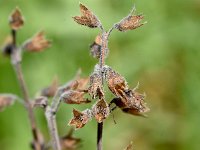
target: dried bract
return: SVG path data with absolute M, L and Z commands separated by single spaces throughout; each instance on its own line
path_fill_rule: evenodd
M 9 94 L 0 94 L 0 111 L 1 111 L 5 110 L 3 109 L 11 105 L 15 102 L 16 98 L 16 96 Z
M 25 49 L 27 51 L 34 52 L 38 52 L 42 51 L 47 48 L 50 47 L 51 43 L 50 41 L 46 39 L 43 31 L 41 31 L 39 32 L 30 39 L 26 41 L 23 45 L 23 49 Z
M 91 118 L 91 110 L 87 109 L 86 110 L 81 112 L 75 109 L 73 109 L 73 115 L 74 117 L 70 120 L 69 125 L 71 126 L 75 126 L 76 129 L 82 128 Z
M 98 58 L 99 60 L 101 53 L 101 48 L 102 40 L 101 35 L 98 35 L 95 39 L 95 40 L 90 46 L 90 51 L 91 55 L 95 58 Z
M 97 98 L 98 96 L 100 100 L 103 96 L 104 95 L 103 90 L 102 82 L 102 78 L 100 74 L 96 72 L 94 72 L 90 77 L 90 85 L 88 89 L 88 92 L 92 98 L 93 99 Z
M 24 19 L 22 15 L 20 10 L 17 8 L 12 12 L 12 13 L 9 19 L 9 21 L 10 25 L 13 30 L 17 30 L 21 28 L 24 24 Z
M 78 104 L 87 103 L 91 102 L 91 101 L 85 98 L 84 99 L 85 92 L 72 90 L 69 90 L 65 92 L 61 95 L 62 100 L 66 103 L 69 104 Z
M 81 16 L 77 16 L 73 17 L 74 21 L 75 21 L 79 24 L 87 26 L 91 28 L 95 28 L 101 26 L 101 24 L 97 17 L 90 11 L 87 7 L 80 3 L 80 8 Z
M 98 123 L 104 122 L 102 121 L 104 120 L 109 116 L 110 112 L 109 106 L 108 106 L 107 102 L 103 99 L 99 100 L 98 100 L 96 104 L 93 106 L 92 111 L 93 116 L 94 116 Z
M 143 15 L 134 15 L 132 14 L 135 10 L 135 8 L 133 8 L 134 10 L 132 10 L 131 14 L 128 15 L 128 16 L 123 19 L 118 23 L 115 25 L 115 28 L 119 30 L 119 31 L 123 31 L 132 30 L 137 28 L 145 24 L 147 22 L 141 23 L 141 22 L 144 17 Z
M 35 107 L 39 107 L 44 108 L 48 105 L 48 101 L 47 97 L 41 96 L 37 98 L 33 101 L 33 102 L 32 106 Z
M 51 85 L 48 87 L 44 88 L 41 92 L 41 96 L 49 97 L 53 97 L 58 89 L 58 79 L 57 78 L 53 78 L 55 79 L 53 80 Z

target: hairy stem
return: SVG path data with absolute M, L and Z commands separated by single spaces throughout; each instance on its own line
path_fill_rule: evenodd
M 61 89 L 58 89 L 58 90 L 55 95 L 52 101 L 52 102 L 51 106 L 47 106 L 45 111 L 45 115 L 47 120 L 49 131 L 51 135 L 51 137 L 52 145 L 54 150 L 61 150 L 60 142 L 58 133 L 57 128 L 56 117 L 56 113 L 60 104 L 61 100 L 60 97 L 60 93 Z
M 12 30 L 13 45 L 12 55 L 11 58 L 13 63 L 12 63 L 15 70 L 16 74 L 21 90 L 25 104 L 26 109 L 27 109 L 29 121 L 30 121 L 32 134 L 34 139 L 34 146 L 36 150 L 40 150 L 42 149 L 40 145 L 38 131 L 36 125 L 35 117 L 33 111 L 29 97 L 28 90 L 26 86 L 26 84 L 23 75 L 21 67 L 20 58 L 18 57 L 20 57 L 17 51 L 18 51 L 16 44 L 16 31 L 14 30 Z

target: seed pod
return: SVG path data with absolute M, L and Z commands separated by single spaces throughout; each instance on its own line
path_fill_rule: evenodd
M 80 3 L 80 8 L 81 16 L 77 16 L 73 17 L 74 21 L 75 21 L 79 24 L 87 26 L 91 28 L 93 28 L 100 27 L 101 25 L 100 21 L 99 20 L 87 7 Z
M 115 25 L 115 28 L 119 30 L 119 31 L 123 31 L 132 30 L 137 28 L 145 24 L 147 22 L 141 23 L 141 22 L 144 17 L 144 16 L 140 14 L 141 15 L 131 15 L 135 12 L 135 8 L 133 8 L 133 9 L 129 15 L 123 19 L 118 23 Z
M 53 97 L 56 93 L 56 92 L 58 89 L 58 79 L 57 78 L 53 78 L 55 79 L 53 80 L 51 85 L 48 87 L 44 88 L 41 92 L 41 96 L 49 97 Z
M 39 96 L 41 97 L 36 98 L 33 102 L 32 106 L 35 107 L 37 107 L 46 108 L 46 107 L 48 104 L 48 98 L 44 96 Z
M 103 91 L 102 82 L 102 78 L 100 74 L 95 72 L 90 76 L 90 85 L 88 89 L 88 92 L 92 98 L 93 99 L 98 98 L 96 97 L 102 98 L 104 94 Z
M 109 107 L 107 103 L 104 99 L 99 99 L 101 100 L 98 100 L 94 106 L 92 108 L 92 113 L 95 118 L 99 124 L 100 123 L 104 121 L 102 120 L 105 120 L 109 115 L 110 111 Z
M 0 112 L 4 110 L 4 108 L 5 108 L 11 105 L 15 102 L 16 98 L 16 96 L 9 94 L 0 94 Z
M 39 32 L 30 39 L 26 41 L 23 45 L 23 49 L 27 50 L 25 51 L 34 52 L 39 52 L 44 50 L 45 49 L 50 47 L 51 43 L 50 41 L 46 39 L 43 31 L 41 31 Z
M 69 125 L 71 126 L 75 126 L 76 129 L 82 128 L 91 118 L 91 110 L 87 109 L 86 110 L 81 112 L 75 109 L 73 109 L 73 115 L 74 117 L 70 120 Z
M 102 40 L 101 35 L 97 35 L 94 42 L 92 42 L 94 43 L 90 45 L 90 51 L 91 55 L 95 58 L 98 58 L 99 60 L 101 53 L 101 48 Z
M 9 21 L 10 25 L 13 30 L 17 30 L 21 28 L 24 24 L 24 19 L 19 8 L 16 8 L 12 13 L 9 19 Z
M 85 92 L 70 90 L 69 90 L 65 92 L 61 95 L 61 97 L 65 103 L 70 104 L 79 104 L 86 103 L 90 103 L 91 101 L 85 98 L 84 99 Z

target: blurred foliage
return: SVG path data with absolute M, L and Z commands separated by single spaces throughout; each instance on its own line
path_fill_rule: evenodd
M 140 84 L 140 92 L 146 91 L 147 97 L 147 102 L 151 110 L 148 119 L 126 115 L 119 110 L 114 113 L 117 124 L 115 125 L 111 117 L 106 121 L 104 131 L 104 149 L 121 150 L 128 145 L 131 140 L 135 149 L 142 150 L 195 150 L 199 149 L 200 132 L 199 128 L 200 122 L 199 116 L 200 106 L 200 94 L 198 91 L 200 88 L 200 69 L 199 65 L 200 53 L 199 49 L 200 27 L 200 0 L 169 0 L 165 1 L 155 0 L 148 1 L 140 0 L 94 0 L 82 0 L 81 2 L 87 5 L 99 18 L 107 29 L 114 23 L 117 22 L 127 15 L 134 2 L 138 13 L 143 12 L 148 23 L 144 26 L 136 30 L 123 33 L 114 31 L 109 42 L 110 52 L 107 63 L 124 76 L 133 88 L 139 80 Z M 93 30 L 76 24 L 71 17 L 79 14 L 78 0 L 36 0 L 32 1 L 22 0 L 0 0 L 0 40 L 1 44 L 9 33 L 8 17 L 11 12 L 16 6 L 20 7 L 25 17 L 25 27 L 18 34 L 18 43 L 22 42 L 43 28 L 47 35 L 53 42 L 53 46 L 44 52 L 32 54 L 25 52 L 23 63 L 23 69 L 29 90 L 32 97 L 41 89 L 49 84 L 56 75 L 58 76 L 61 84 L 71 79 L 80 67 L 83 71 L 83 76 L 87 76 L 91 73 L 96 62 L 89 54 L 89 45 L 98 33 L 98 30 Z M 0 113 L 0 148 L 3 150 L 22 150 L 30 149 L 28 143 L 32 138 L 26 112 L 20 104 L 16 104 Z M 17 81 L 9 59 L 0 55 L 0 93 L 12 93 L 21 95 Z M 75 132 L 75 136 L 80 137 L 83 141 L 82 150 L 95 149 L 96 141 L 96 122 L 93 120 L 82 129 Z M 87 105 L 80 106 L 62 105 L 58 113 L 57 119 L 60 135 L 64 135 L 69 129 L 67 124 L 72 115 L 71 114 L 73 106 L 81 110 L 89 106 Z M 38 125 L 48 140 L 48 135 L 45 118 L 42 110 L 38 109 L 36 112 Z

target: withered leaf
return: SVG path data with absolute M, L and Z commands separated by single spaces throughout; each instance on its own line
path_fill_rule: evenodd
M 73 109 L 73 118 L 70 120 L 69 125 L 71 126 L 75 126 L 76 129 L 79 129 L 85 126 L 85 125 L 91 118 L 91 110 L 87 109 L 81 112 L 75 109 Z
M 90 85 L 88 89 L 88 92 L 92 98 L 93 99 L 97 98 L 98 96 L 100 100 L 102 98 L 104 94 L 103 91 L 102 82 L 102 78 L 100 74 L 96 72 L 94 72 L 90 77 Z
M 90 51 L 91 55 L 95 58 L 98 58 L 99 59 L 101 54 L 101 50 L 102 38 L 100 34 L 96 36 L 95 40 L 90 46 Z
M 109 116 L 110 112 L 110 111 L 109 107 L 107 103 L 104 99 L 99 99 L 101 100 L 98 100 L 96 104 L 92 107 L 92 111 L 93 115 L 99 124 L 100 123 L 104 121 L 102 120 L 104 120 Z
M 17 30 L 21 28 L 24 24 L 24 19 L 19 8 L 16 8 L 12 13 L 9 19 L 9 21 L 10 25 L 13 30 Z
M 39 96 L 41 97 L 37 97 L 33 102 L 32 106 L 35 107 L 40 107 L 44 108 L 48 105 L 48 101 L 47 97 L 43 96 Z
M 123 19 L 117 24 L 116 23 L 115 28 L 119 30 L 119 31 L 123 31 L 132 30 L 137 28 L 145 24 L 147 22 L 141 23 L 141 22 L 144 17 L 144 16 L 140 14 L 141 15 L 134 15 L 132 14 L 135 10 L 135 8 L 133 8 L 134 10 L 132 10 L 132 11 L 128 16 Z
M 30 39 L 26 41 L 23 45 L 23 49 L 27 50 L 25 51 L 34 52 L 39 52 L 44 50 L 45 49 L 50 47 L 51 46 L 51 42 L 45 38 L 45 35 L 43 31 L 39 31 L 41 32 L 36 33 L 36 35 L 35 35 Z
M 11 105 L 15 102 L 16 98 L 17 97 L 11 94 L 0 94 L 0 111 L 1 111 L 5 110 L 3 109 Z
M 68 134 L 60 139 L 61 146 L 62 150 L 73 150 L 77 149 L 80 145 L 81 139 L 79 138 L 73 137 L 72 134 L 73 129 L 71 129 L 69 134 Z
M 61 95 L 61 97 L 65 103 L 70 104 L 78 104 L 87 103 L 91 102 L 91 101 L 85 98 L 84 99 L 85 92 L 72 90 L 69 90 L 65 92 Z
M 41 96 L 49 97 L 53 97 L 58 89 L 58 80 L 56 76 L 52 82 L 52 84 L 48 87 L 44 88 L 41 92 Z
M 73 17 L 74 21 L 75 21 L 79 24 L 87 26 L 91 28 L 95 28 L 101 26 L 101 24 L 98 18 L 84 5 L 80 3 L 79 7 L 80 5 L 80 8 L 81 16 L 77 16 Z

